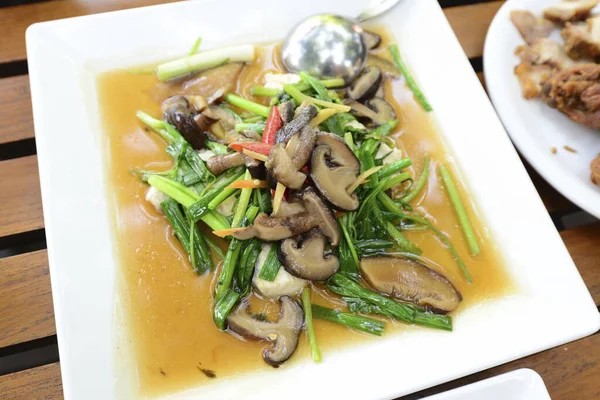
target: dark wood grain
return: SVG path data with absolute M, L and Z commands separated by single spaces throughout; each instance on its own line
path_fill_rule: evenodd
M 26 58 L 25 41 L 25 31 L 31 24 L 39 22 L 105 12 L 139 7 L 172 2 L 177 0 L 56 0 L 52 1 L 5 8 L 0 11 L 0 55 L 0 63 L 10 62 Z
M 35 400 L 42 399 L 47 400 L 62 399 L 63 395 L 59 362 L 43 366 L 22 371 L 8 375 L 0 376 L 0 400 Z
M 8 78 L 0 79 L 0 144 L 24 139 L 33 137 L 33 126 L 31 104 L 29 89 L 29 80 L 27 75 Z
M 0 237 L 33 230 L 38 229 L 43 227 L 43 221 L 39 179 L 38 175 L 37 156 L 29 156 L 0 162 L 0 182 L 2 182 L 3 188 L 0 193 Z
M 0 318 L 0 348 L 48 336 L 55 334 L 55 327 L 46 249 L 34 252 L 0 259 Z
M 466 54 L 469 58 L 480 57 L 483 53 L 483 49 L 486 33 L 493 18 L 504 1 L 493 1 L 484 3 L 447 8 L 444 11 L 448 20 L 461 44 Z
M 600 222 L 593 224 L 561 232 L 561 236 L 581 275 L 596 304 L 600 307 Z

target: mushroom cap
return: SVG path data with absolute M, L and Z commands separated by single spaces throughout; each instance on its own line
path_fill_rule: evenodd
M 255 268 L 253 278 L 253 285 L 255 290 L 263 296 L 277 298 L 284 295 L 291 296 L 298 295 L 306 285 L 306 281 L 292 275 L 285 270 L 285 268 L 280 268 L 274 280 L 272 281 L 268 281 L 260 278 L 260 274 L 273 244 L 269 243 L 264 243 L 255 263 Z
M 300 189 L 303 185 L 306 179 L 306 175 L 303 173 L 298 171 L 290 155 L 287 151 L 284 143 L 277 143 L 271 150 L 268 159 L 265 164 L 265 165 L 269 170 L 272 177 L 285 186 L 292 189 Z
M 192 146 L 194 149 L 198 149 L 202 148 L 206 137 L 201 128 L 196 121 L 197 112 L 191 108 L 189 101 L 183 96 L 172 96 L 163 101 L 162 107 L 164 119 L 170 124 L 174 126 L 181 134 Z
M 376 33 L 364 30 L 362 34 L 362 37 L 365 43 L 367 50 L 372 50 L 378 47 L 381 42 L 382 39 L 380 35 Z
M 323 281 L 334 275 L 339 269 L 340 265 L 339 260 L 335 254 L 331 253 L 325 254 L 326 238 L 320 229 L 313 229 L 303 235 L 287 239 L 281 242 L 278 251 L 278 257 L 285 270 L 298 278 L 315 281 Z
M 314 105 L 310 104 L 305 104 L 297 109 L 296 112 L 298 114 L 294 119 L 287 123 L 281 128 L 277 131 L 276 136 L 276 143 L 286 143 L 292 136 L 298 132 L 307 125 L 308 125 L 311 119 L 315 117 L 317 113 L 317 109 Z
M 385 100 L 379 97 L 376 97 L 362 104 L 352 99 L 344 99 L 343 103 L 351 107 L 351 113 L 357 117 L 370 119 L 375 125 L 381 125 L 396 118 L 395 112 L 392 106 Z
M 341 236 L 338 224 L 332 211 L 325 205 L 321 199 L 311 187 L 305 189 L 302 195 L 303 204 L 315 222 L 314 226 L 318 226 L 322 233 L 329 238 L 331 246 L 335 247 L 339 244 Z
M 370 66 L 365 69 L 357 79 L 348 87 L 347 92 L 348 97 L 358 101 L 364 101 L 369 99 L 374 96 L 377 92 L 381 84 L 383 75 L 380 68 L 376 66 Z
M 239 335 L 248 339 L 260 339 L 273 342 L 275 344 L 264 349 L 262 354 L 265 362 L 274 367 L 278 366 L 289 359 L 295 351 L 297 347 L 304 320 L 304 312 L 300 305 L 294 300 L 287 296 L 279 297 L 280 311 L 278 322 L 260 321 L 254 318 L 248 313 L 246 309 L 240 306 L 237 311 L 231 314 L 227 318 L 228 329 Z
M 355 193 L 349 194 L 346 190 L 358 177 L 360 170 L 360 163 L 352 151 L 343 140 L 330 134 L 320 133 L 316 141 L 317 145 L 313 151 L 311 159 L 310 175 L 315 187 L 319 192 L 334 208 L 344 211 L 352 211 L 357 209 L 359 205 L 359 200 Z
M 444 314 L 452 311 L 457 308 L 462 299 L 461 294 L 446 277 L 423 264 L 419 262 L 397 257 L 381 257 L 361 258 L 360 267 L 364 278 L 372 287 L 381 292 L 405 301 L 409 301 L 438 313 Z

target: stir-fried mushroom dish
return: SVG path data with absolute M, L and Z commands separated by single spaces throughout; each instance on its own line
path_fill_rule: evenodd
M 240 45 L 204 51 L 194 51 L 182 58 L 138 71 L 110 71 L 99 84 L 109 140 L 109 174 L 115 201 L 116 239 L 124 273 L 122 302 L 129 307 L 140 387 L 170 390 L 181 382 L 219 378 L 252 369 L 284 366 L 309 355 L 318 362 L 334 347 L 356 336 L 389 335 L 410 325 L 452 332 L 454 315 L 465 308 L 507 292 L 508 279 L 500 257 L 440 137 L 432 111 L 437 100 L 430 102 L 387 31 L 376 27 L 362 33 L 368 55 L 364 68 L 354 81 L 285 71 L 280 56 L 281 44 Z M 556 107 L 562 107 L 562 94 L 556 93 Z
M 539 98 L 577 123 L 596 129 L 600 129 L 600 66 L 597 62 L 600 55 L 600 16 L 592 15 L 592 11 L 598 4 L 599 0 L 562 0 L 559 4 L 545 9 L 541 18 L 526 10 L 515 10 L 511 12 L 510 17 L 526 44 L 517 47 L 515 53 L 521 59 L 514 71 L 520 83 L 523 97 L 528 99 Z M 559 30 L 564 43 L 548 38 L 555 29 Z M 595 175 L 593 162 L 591 178 L 593 183 L 600 185 L 597 174 Z

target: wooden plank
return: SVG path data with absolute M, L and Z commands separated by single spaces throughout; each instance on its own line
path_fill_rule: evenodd
M 552 399 L 573 399 L 590 400 L 600 398 L 600 380 L 596 378 L 600 375 L 600 334 L 592 336 L 558 347 L 475 374 L 403 397 L 397 400 L 412 400 L 449 390 L 521 368 L 529 368 L 541 375 Z
M 29 80 L 27 75 L 0 79 L 0 144 L 24 139 L 33 137 L 34 132 L 33 125 L 31 103 L 29 88 Z
M 5 8 L 0 11 L 0 35 L 3 39 L 0 43 L 0 63 L 26 59 L 25 42 L 25 29 L 33 23 L 97 13 L 177 1 L 175 0 L 131 0 L 127 1 L 111 0 L 56 0 L 49 2 L 44 2 Z M 486 3 L 448 8 L 444 11 L 469 57 L 478 57 L 482 55 L 483 43 L 488 26 L 495 13 L 503 2 L 496 1 Z
M 571 255 L 582 277 L 596 304 L 600 307 L 600 221 L 593 224 L 568 230 L 561 232 L 561 236 Z
M 173 2 L 178 0 L 56 0 L 5 8 L 0 11 L 0 36 L 2 40 L 0 44 L 0 63 L 26 59 L 25 40 L 25 32 L 28 26 L 34 23 L 105 12 Z
M 59 362 L 26 370 L 11 374 L 0 376 L 0 400 L 5 400 L 62 399 L 63 395 Z
M 34 252 L 0 259 L 0 298 L 4 299 L 0 304 L 0 348 L 48 336 L 55 334 L 55 327 L 46 249 Z
M 494 1 L 490 2 L 448 8 L 444 10 L 446 16 L 465 52 L 469 58 L 480 57 L 483 53 L 483 49 L 486 33 L 493 18 L 504 1 Z
M 43 221 L 40 188 L 38 173 L 37 156 L 29 156 L 0 162 L 0 181 L 5 189 L 0 190 L 0 225 L 0 237 L 43 228 Z

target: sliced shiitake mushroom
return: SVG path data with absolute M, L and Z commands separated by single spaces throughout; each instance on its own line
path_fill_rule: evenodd
M 354 80 L 347 90 L 347 96 L 352 99 L 359 101 L 364 101 L 369 99 L 375 95 L 379 88 L 382 80 L 382 73 L 380 68 L 375 66 L 368 67 L 363 71 L 359 77 Z
M 322 196 L 336 209 L 346 211 L 352 211 L 357 209 L 359 205 L 359 201 L 356 195 L 352 193 L 348 193 L 346 189 L 357 179 L 360 171 L 360 163 L 352 151 L 342 139 L 334 135 L 326 133 L 319 133 L 316 143 L 317 145 L 313 151 L 310 166 L 310 175 L 315 187 Z
M 378 121 L 373 121 L 379 125 L 396 119 L 396 114 L 392 105 L 381 97 L 375 97 L 365 103 L 368 107 L 377 113 L 378 117 Z
M 268 159 L 265 164 L 273 178 L 285 186 L 292 189 L 300 189 L 303 185 L 306 179 L 306 175 L 298 170 L 295 166 L 290 155 L 287 151 L 284 143 L 277 143 L 271 150 Z
M 196 121 L 196 117 L 198 113 L 191 105 L 187 98 L 183 96 L 173 96 L 162 102 L 162 109 L 164 118 L 169 124 L 173 125 L 190 144 L 194 149 L 198 149 L 202 148 L 206 137 L 202 129 Z
M 335 254 L 331 253 L 325 253 L 326 239 L 320 229 L 313 229 L 303 235 L 292 237 L 281 242 L 278 252 L 278 257 L 285 270 L 298 278 L 315 281 L 323 281 L 334 275 L 339 269 L 339 260 Z
M 263 296 L 277 298 L 284 295 L 293 296 L 298 295 L 307 284 L 305 280 L 296 277 L 288 273 L 284 268 L 281 267 L 273 281 L 268 281 L 260 278 L 260 275 L 272 246 L 277 244 L 264 243 L 255 263 L 255 268 L 253 276 L 253 286 L 256 291 Z
M 306 125 L 288 141 L 287 145 L 284 143 L 279 143 L 274 146 L 270 152 L 269 157 L 265 164 L 273 178 L 287 187 L 293 189 L 300 189 L 303 185 L 306 179 L 306 174 L 298 171 L 304 167 L 309 159 L 316 140 L 318 130 Z
M 301 195 L 303 203 L 311 217 L 317 222 L 315 226 L 318 226 L 321 232 L 327 236 L 332 246 L 338 246 L 340 239 L 340 234 L 339 227 L 332 212 L 324 203 L 314 190 L 310 187 L 307 187 Z
M 227 317 L 227 322 L 229 330 L 247 339 L 266 340 L 275 344 L 263 350 L 262 356 L 265 362 L 273 367 L 277 367 L 289 359 L 293 354 L 297 347 L 304 320 L 304 313 L 300 305 L 294 300 L 287 296 L 279 297 L 280 311 L 278 322 L 259 321 L 249 314 L 245 307 L 241 306 Z
M 395 112 L 392 106 L 382 98 L 376 97 L 363 104 L 351 99 L 344 99 L 344 104 L 345 104 L 351 107 L 351 113 L 357 117 L 370 119 L 375 125 L 381 125 L 396 118 Z
M 372 257 L 361 259 L 360 266 L 363 276 L 372 287 L 381 292 L 395 297 L 402 300 L 411 302 L 435 312 L 444 314 L 452 311 L 457 308 L 462 299 L 461 294 L 446 277 L 423 264 L 417 261 L 394 257 Z
M 284 125 L 276 134 L 276 143 L 286 143 L 292 136 L 298 132 L 307 125 L 308 125 L 311 119 L 315 117 L 318 111 L 314 105 L 310 104 L 305 104 L 295 111 L 299 114 L 295 118 Z
M 367 54 L 366 66 L 376 66 L 380 68 L 383 73 L 394 78 L 400 78 L 400 73 L 397 67 L 391 62 L 385 59 L 372 54 Z
M 306 232 L 314 227 L 319 226 L 319 222 L 307 212 L 281 217 L 270 216 L 264 213 L 259 214 L 252 225 L 243 229 L 237 230 L 231 235 L 240 240 L 246 240 L 255 237 L 265 241 L 274 241 L 284 239 Z
M 381 36 L 376 33 L 364 30 L 362 34 L 362 37 L 365 43 L 367 50 L 372 50 L 378 47 L 382 40 Z
M 334 216 L 330 209 L 327 207 L 311 187 L 306 189 L 297 197 L 300 197 L 305 211 L 273 216 L 262 213 L 257 216 L 253 225 L 233 232 L 232 236 L 241 240 L 246 240 L 255 237 L 267 241 L 272 241 L 281 240 L 307 232 L 313 228 L 319 228 L 328 238 L 332 246 L 338 246 L 340 239 L 340 231 Z M 300 211 L 300 207 L 295 210 Z
M 227 154 L 215 155 L 209 158 L 206 163 L 209 171 L 214 175 L 218 175 L 231 168 L 243 165 L 247 167 L 254 179 L 264 179 L 265 175 L 264 164 L 242 153 L 231 153 Z
M 294 108 L 295 110 L 294 102 L 292 100 L 281 103 L 278 107 L 278 110 L 282 119 L 284 123 L 284 124 L 288 123 L 293 120 L 294 116 Z

